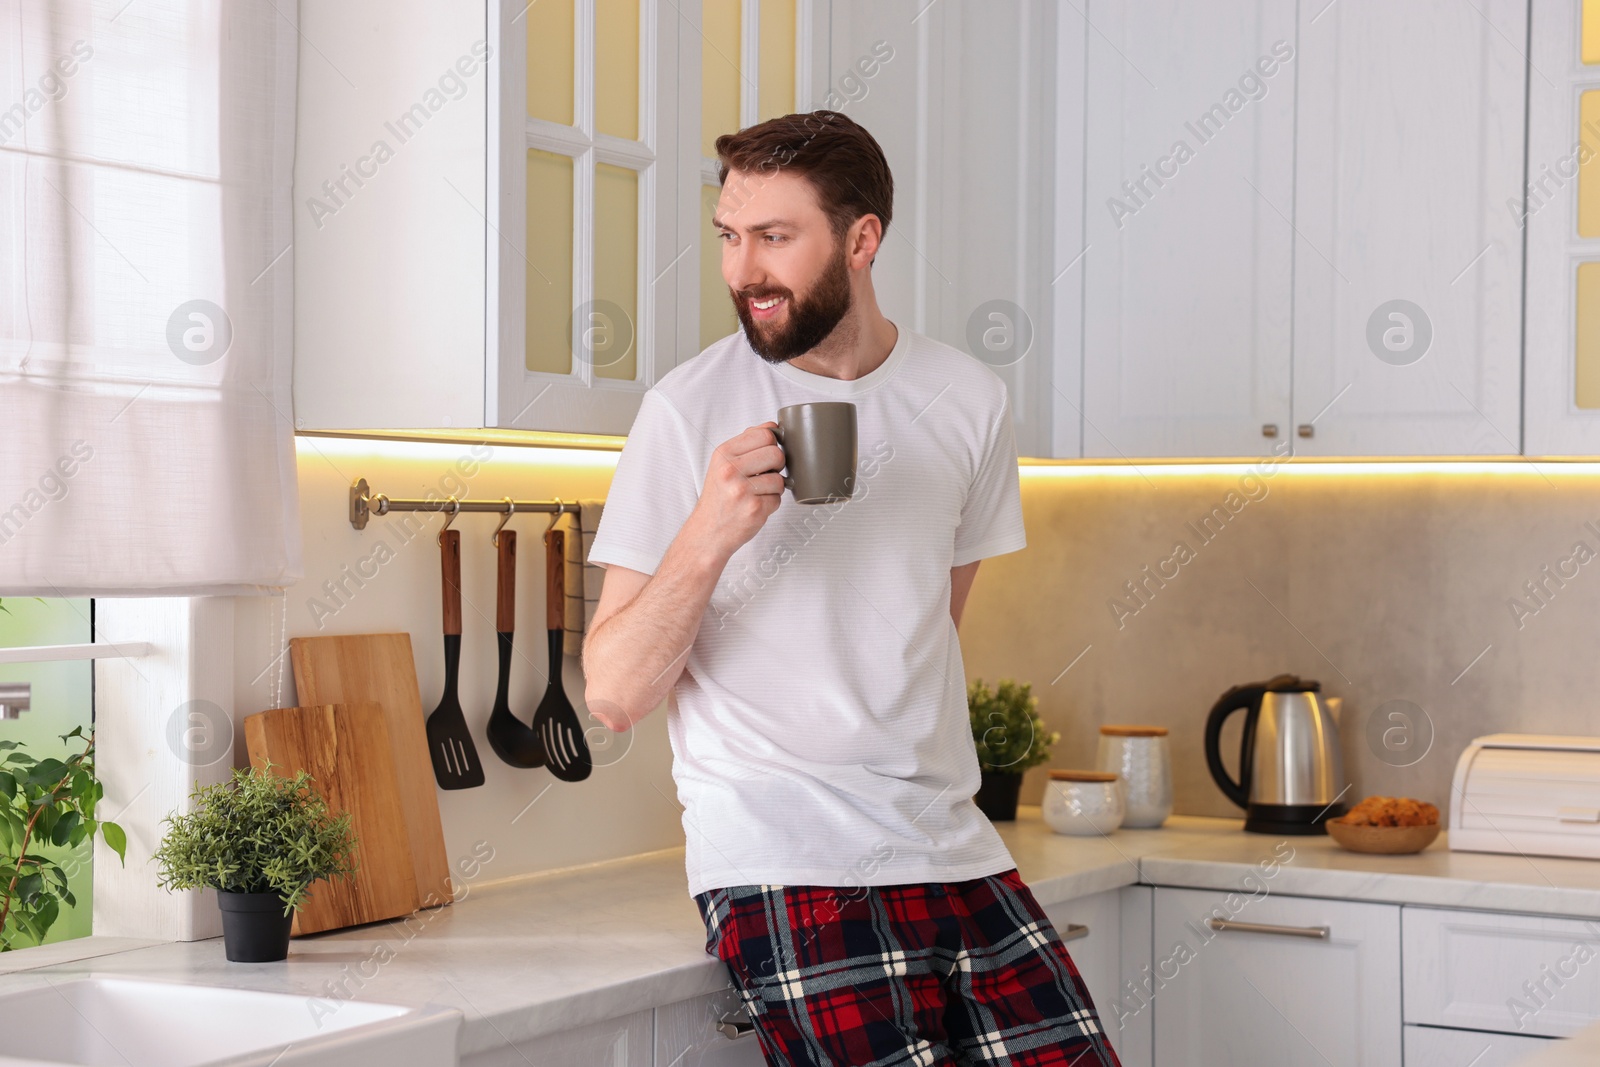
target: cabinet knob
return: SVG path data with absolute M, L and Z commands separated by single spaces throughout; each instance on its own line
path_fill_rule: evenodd
M 1262 425 L 1262 436 L 1269 438 L 1275 438 L 1278 434 L 1278 428 L 1277 424 L 1268 423 Z
M 1303 438 L 1310 438 L 1314 436 L 1314 426 L 1308 423 L 1306 424 L 1300 424 L 1297 429 L 1298 435 Z

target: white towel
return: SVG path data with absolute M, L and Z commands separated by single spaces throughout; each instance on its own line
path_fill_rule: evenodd
M 562 513 L 554 527 L 564 532 L 565 576 L 565 624 L 564 653 L 576 656 L 581 653 L 583 637 L 593 619 L 598 602 L 605 569 L 587 560 L 602 513 L 604 500 L 584 499 L 578 501 L 580 514 Z

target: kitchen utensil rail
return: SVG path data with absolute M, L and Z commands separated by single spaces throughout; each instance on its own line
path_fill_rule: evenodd
M 469 501 L 451 497 L 432 499 L 391 498 L 384 494 L 373 494 L 366 479 L 361 477 L 353 483 L 349 492 L 349 520 L 355 529 L 363 531 L 372 515 L 385 515 L 396 512 L 444 512 L 453 516 L 465 512 L 513 513 L 534 512 L 558 515 L 564 513 L 578 515 L 581 507 L 574 501 L 564 501 L 560 499 L 521 501 L 508 498 Z

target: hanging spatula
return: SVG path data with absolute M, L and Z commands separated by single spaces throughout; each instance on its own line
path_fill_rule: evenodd
M 592 771 L 592 759 L 578 718 L 564 691 L 562 680 L 565 599 L 564 582 L 564 532 L 552 529 L 545 534 L 547 561 L 547 620 L 549 648 L 549 679 L 546 693 L 534 716 L 533 728 L 543 743 L 546 765 L 555 777 L 569 783 L 586 779 Z
M 496 623 L 498 646 L 498 678 L 495 702 L 487 726 L 486 734 L 490 747 L 503 762 L 518 768 L 536 768 L 544 763 L 543 747 L 539 737 L 530 726 L 513 715 L 509 705 L 509 683 L 514 635 L 516 552 L 516 532 L 502 529 L 496 536 L 497 564 Z
M 440 536 L 441 556 L 444 646 L 446 675 L 444 691 L 438 706 L 427 718 L 425 728 L 436 781 L 441 789 L 452 790 L 482 786 L 485 780 L 483 768 L 459 701 L 458 685 L 462 624 L 460 589 L 460 532 L 446 529 Z

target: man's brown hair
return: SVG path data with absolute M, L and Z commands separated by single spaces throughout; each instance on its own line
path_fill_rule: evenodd
M 857 219 L 868 214 L 876 215 L 886 236 L 892 214 L 893 178 L 881 147 L 866 129 L 842 113 L 826 109 L 778 117 L 717 138 L 714 145 L 719 159 L 719 182 L 725 184 L 731 170 L 738 170 L 759 184 L 763 176 L 782 171 L 805 177 L 812 184 L 835 238 L 842 238 Z

